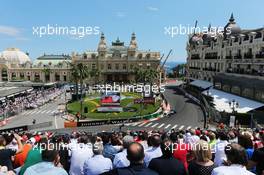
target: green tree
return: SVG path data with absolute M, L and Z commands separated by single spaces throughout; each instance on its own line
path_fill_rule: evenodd
M 52 71 L 49 67 L 45 67 L 42 71 L 44 74 L 45 78 L 45 82 L 49 82 L 50 80 L 50 75 L 52 72 Z
M 76 95 L 77 101 L 79 98 L 78 96 L 79 92 L 79 82 L 80 84 L 80 88 L 81 100 L 80 98 L 81 105 L 81 115 L 82 117 L 83 105 L 83 88 L 84 80 L 89 77 L 89 70 L 87 66 L 82 63 L 77 63 L 79 64 L 71 64 L 71 78 L 73 82 L 75 82 L 76 87 L 75 93 L 76 91 Z

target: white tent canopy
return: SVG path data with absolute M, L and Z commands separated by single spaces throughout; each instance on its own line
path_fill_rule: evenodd
M 193 81 L 189 84 L 203 89 L 206 89 L 213 86 L 213 83 L 207 81 L 199 80 L 195 80 Z
M 232 94 L 228 93 L 212 88 L 204 91 L 201 93 L 212 96 L 214 99 L 215 108 L 219 111 L 223 111 L 231 113 L 232 111 L 232 110 L 229 104 L 230 101 L 235 100 L 239 104 L 238 108 L 234 109 L 239 113 L 246 113 L 250 111 L 258 108 L 264 106 L 264 104 L 259 102 L 255 101 L 245 98 Z

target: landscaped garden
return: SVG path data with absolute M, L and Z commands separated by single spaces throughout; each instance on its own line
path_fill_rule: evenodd
M 160 101 L 155 100 L 155 104 L 134 104 L 134 100 L 142 97 L 140 94 L 136 93 L 127 92 L 125 93 L 121 93 L 121 99 L 120 104 L 123 108 L 123 112 L 97 112 L 97 107 L 101 106 L 100 105 L 100 94 L 97 93 L 86 96 L 83 100 L 83 107 L 82 116 L 88 119 L 117 119 L 130 118 L 138 116 L 141 116 L 154 113 L 156 111 L 157 111 L 160 106 Z M 67 104 L 67 108 L 68 112 L 75 115 L 76 113 L 80 112 L 81 108 L 81 104 L 80 101 L 75 101 Z M 88 112 L 86 114 L 84 109 L 87 107 L 88 108 Z

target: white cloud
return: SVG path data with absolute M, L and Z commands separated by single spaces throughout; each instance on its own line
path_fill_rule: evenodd
M 17 28 L 9 26 L 1 26 L 0 24 L 0 34 L 11 36 L 15 37 L 19 35 L 20 34 L 20 30 Z
M 159 9 L 157 7 L 149 6 L 146 8 L 150 11 L 158 11 Z
M 121 11 L 117 12 L 116 11 L 116 16 L 119 18 L 124 18 L 126 16 L 124 12 L 119 12 Z

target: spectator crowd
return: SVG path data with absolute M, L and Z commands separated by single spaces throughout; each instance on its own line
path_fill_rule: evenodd
M 44 104 L 49 102 L 49 101 L 53 100 L 63 92 L 62 89 L 56 88 L 49 88 L 51 89 L 41 90 L 34 90 L 26 94 L 22 94 L 18 95 L 15 97 L 9 97 L 2 101 L 0 101 L 0 116 L 3 116 L 8 117 L 19 113 L 23 111 L 23 110 L 36 108 Z
M 260 175 L 264 175 L 264 130 L 248 130 L 230 129 L 204 130 L 198 128 L 187 130 L 155 131 L 148 131 L 104 132 L 95 134 L 83 132 L 62 133 L 50 132 L 25 132 L 16 134 L 11 132 L 0 135 L 0 175 L 6 174 L 11 175 L 15 174 L 26 175 L 100 175 L 175 175 L 248 175 L 255 174 Z

